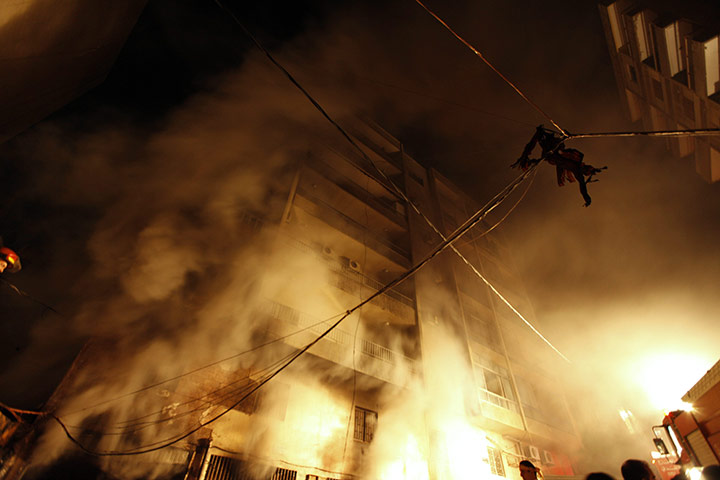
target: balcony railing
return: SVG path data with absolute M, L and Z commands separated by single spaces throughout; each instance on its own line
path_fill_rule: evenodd
M 287 236 L 283 238 L 289 244 L 307 254 L 312 254 L 325 265 L 332 272 L 330 283 L 337 288 L 363 299 L 383 288 L 384 285 L 380 282 L 340 263 L 337 259 L 324 255 L 314 248 L 298 240 Z M 415 300 L 395 290 L 387 290 L 372 300 L 370 303 L 398 316 L 404 318 L 414 316 L 415 306 Z
M 281 321 L 287 325 L 297 327 L 297 331 L 305 330 L 319 335 L 326 331 L 336 320 L 323 320 L 272 300 L 266 300 L 264 307 L 264 312 L 273 318 Z M 417 373 L 417 365 L 416 361 L 400 353 L 366 339 L 358 338 L 359 352 L 363 355 L 373 358 L 394 366 L 401 364 L 406 365 L 413 373 Z M 322 339 L 331 341 L 351 349 L 353 345 L 354 335 L 346 330 L 336 327 Z M 277 332 L 286 336 L 288 332 Z
M 489 391 L 482 388 L 478 387 L 478 396 L 481 402 L 486 402 L 513 412 L 519 413 L 519 409 L 517 403 L 506 398 Z

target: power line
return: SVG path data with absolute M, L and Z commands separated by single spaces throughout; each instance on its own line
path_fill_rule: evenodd
M 511 307 L 516 314 L 522 317 L 477 270 L 462 255 L 451 243 L 472 228 L 503 201 L 537 167 L 537 163 L 522 174 L 448 237 L 444 236 L 432 223 L 377 166 L 339 125 L 327 113 L 284 67 L 282 67 L 242 24 L 233 13 L 226 9 L 219 0 L 215 0 L 219 7 L 230 14 L 235 21 L 276 66 L 281 69 L 295 86 L 300 89 L 311 102 L 374 167 L 433 229 L 443 240 L 433 251 L 419 263 L 380 289 L 347 312 L 323 333 L 292 356 L 285 364 L 259 383 L 227 409 L 207 421 L 201 423 L 195 428 L 179 436 L 169 438 L 127 451 L 114 451 L 96 452 L 88 449 L 72 436 L 65 425 L 57 416 L 50 414 L 60 425 L 70 440 L 87 453 L 100 456 L 118 456 L 142 454 L 165 448 L 191 435 L 200 429 L 222 417 L 286 368 L 323 338 L 346 318 L 374 298 L 397 285 L 412 275 L 438 254 L 450 246 L 496 294 Z M 540 333 L 533 328 L 534 333 Z M 532 326 L 523 318 L 528 325 Z
M 260 349 L 321 325 L 326 323 L 336 317 L 343 314 L 338 314 L 304 328 L 283 336 L 264 343 L 249 349 L 202 366 L 175 376 L 140 388 L 113 398 L 102 401 L 84 408 L 72 411 L 63 415 L 65 417 L 81 412 L 137 394 L 150 389 L 170 382 L 195 373 L 219 364 L 236 358 Z
M 332 331 L 346 318 L 378 296 L 399 284 L 411 276 L 442 252 L 469 230 L 482 220 L 485 216 L 499 205 L 508 196 L 537 168 L 538 164 L 534 164 L 519 176 L 507 186 L 446 239 L 438 245 L 422 260 L 358 304 L 345 312 L 343 316 L 321 334 L 297 352 L 281 367 L 266 378 L 226 409 L 205 422 L 201 422 L 198 426 L 185 433 L 127 451 L 94 451 L 86 447 L 70 433 L 67 427 L 58 417 L 51 413 L 47 414 L 60 425 L 67 437 L 83 451 L 94 456 L 123 456 L 136 455 L 153 452 L 170 446 L 188 437 L 208 425 L 214 422 L 232 410 L 252 394 L 280 373 Z
M 609 132 L 589 133 L 573 134 L 567 133 L 566 138 L 569 139 L 590 138 L 613 137 L 649 136 L 677 137 L 686 136 L 709 136 L 720 135 L 720 128 L 707 128 L 705 129 L 671 130 L 661 131 L 646 131 L 624 132 Z
M 44 308 L 49 310 L 61 317 L 65 317 L 60 312 L 51 306 L 32 296 L 24 291 L 20 289 L 10 282 L 0 277 L 0 280 L 7 285 L 19 295 L 24 296 L 44 307 Z
M 511 81 L 496 68 L 484 55 L 457 33 L 444 21 L 419 0 L 414 0 L 442 25 L 454 36 L 474 53 L 499 76 L 525 100 L 530 105 L 534 108 L 549 121 L 565 136 L 567 136 L 567 132 L 561 127 L 545 112 L 536 104 L 531 100 Z
M 520 197 L 512 207 L 508 211 L 505 215 L 489 228 L 481 233 L 479 236 L 472 237 L 465 242 L 458 246 L 463 246 L 471 243 L 476 241 L 481 238 L 487 235 L 499 226 L 516 208 L 524 199 L 529 191 L 535 178 L 537 171 L 535 171 L 528 184 L 528 185 Z
M 252 40 L 255 44 L 277 68 L 281 70 L 286 76 L 303 94 L 312 104 L 341 134 L 380 175 L 387 181 L 394 191 L 395 196 L 401 199 L 413 209 L 444 242 L 447 238 L 422 211 L 405 194 L 369 156 L 365 153 L 342 127 L 342 126 L 333 119 L 304 87 L 302 87 L 289 71 L 283 67 L 231 11 L 224 6 L 220 0 L 215 0 L 216 4 L 229 15 Z M 503 297 L 500 292 L 452 245 L 453 252 L 460 257 L 485 284 L 489 286 L 494 293 L 526 324 L 546 343 L 565 360 L 570 361 L 539 332 L 528 320 Z M 567 132 L 554 122 L 548 115 L 543 112 L 493 66 L 472 46 L 452 31 L 449 26 L 417 0 L 419 4 L 430 13 L 456 36 L 480 56 L 485 62 L 514 88 L 517 92 L 551 121 L 553 125 L 561 131 L 563 136 L 567 136 Z M 383 182 L 378 182 L 386 188 Z

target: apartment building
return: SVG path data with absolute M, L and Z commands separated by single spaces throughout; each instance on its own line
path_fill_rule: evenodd
M 426 221 L 393 193 L 395 184 L 444 235 L 448 235 L 481 207 L 438 171 L 424 167 L 405 152 L 399 141 L 371 121 L 356 121 L 349 130 L 365 157 L 341 138 L 322 141 L 295 166 L 264 213 L 246 211 L 238 223 L 242 238 L 259 239 L 269 256 L 259 264 L 267 275 L 253 287 L 252 301 L 240 300 L 246 324 L 228 316 L 223 335 L 246 335 L 252 358 L 237 355 L 187 374 L 117 397 L 126 402 L 123 407 L 108 403 L 107 394 L 79 399 L 76 406 L 58 412 L 78 440 L 89 450 L 128 452 L 161 446 L 169 439 L 177 439 L 171 446 L 137 456 L 106 457 L 103 468 L 119 478 L 138 478 L 132 469 L 143 467 L 143 479 L 155 466 L 168 474 L 159 477 L 214 480 L 269 478 L 277 480 L 350 479 L 519 479 L 518 462 L 527 458 L 542 469 L 546 479 L 571 476 L 582 445 L 563 391 L 562 362 L 460 258 L 447 249 L 402 283 L 377 296 L 338 325 L 275 377 L 279 367 L 320 335 L 342 315 L 427 256 L 442 240 Z M 496 232 L 483 222 L 455 243 L 456 248 L 529 322 L 536 322 L 530 302 L 513 267 L 512 256 Z M 73 367 L 79 379 L 62 382 L 63 396 L 99 385 L 107 378 L 107 357 L 122 358 L 116 339 L 91 341 Z M 110 396 L 129 389 L 122 380 Z M 68 447 L 68 441 L 57 428 L 58 442 Z M 124 411 L 114 418 L 110 406 Z
M 210 480 L 248 478 L 253 472 L 276 479 L 423 478 L 519 478 L 518 462 L 527 457 L 543 469 L 546 477 L 573 475 L 573 456 L 582 448 L 562 391 L 562 382 L 553 355 L 456 255 L 447 250 L 402 284 L 378 296 L 328 334 L 306 353 L 304 367 L 291 367 L 213 425 L 200 436 L 191 466 L 192 477 Z M 320 294 L 279 289 L 263 299 L 262 313 L 268 319 L 265 340 L 281 338 L 289 353 L 306 345 L 333 323 L 326 316 L 352 308 L 427 255 L 441 240 L 424 219 L 394 195 L 390 181 L 399 187 L 446 236 L 480 207 L 437 171 L 425 168 L 404 152 L 401 143 L 374 123 L 365 121 L 355 124 L 351 134 L 374 165 L 343 143 L 312 152 L 301 164 L 287 188 L 285 205 L 267 219 L 248 218 L 247 224 L 258 230 L 276 228 L 276 248 L 301 265 L 322 266 Z M 487 223 L 456 243 L 458 249 L 515 307 L 534 322 L 531 305 L 513 268 L 510 253 L 494 233 L 486 235 Z M 217 372 L 213 380 L 240 375 L 259 381 L 252 368 L 245 372 Z M 265 439 L 260 438 L 256 424 L 261 417 Z M 177 389 L 200 389 L 180 383 Z
M 600 2 L 599 8 L 619 92 L 627 114 L 632 121 L 641 122 L 645 130 L 670 130 L 720 127 L 720 54 L 718 41 L 720 30 L 720 9 L 711 2 L 693 2 L 675 5 L 671 2 L 654 2 L 650 8 L 642 2 L 626 0 Z M 709 182 L 720 180 L 720 137 L 716 136 L 667 138 L 667 146 L 675 156 L 694 160 L 696 172 Z

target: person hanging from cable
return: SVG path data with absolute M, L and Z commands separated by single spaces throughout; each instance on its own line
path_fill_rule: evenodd
M 531 166 L 543 160 L 556 167 L 558 185 L 563 186 L 566 180 L 571 183 L 577 180 L 581 194 L 585 202 L 584 206 L 589 206 L 592 200 L 587 190 L 587 184 L 595 181 L 592 177 L 608 167 L 597 168 L 583 162 L 584 154 L 578 150 L 571 148 L 566 148 L 563 141 L 564 137 L 551 130 L 546 129 L 540 125 L 531 139 L 525 147 L 520 157 L 511 167 L 526 170 Z M 529 157 L 537 144 L 541 147 L 541 158 L 533 159 Z

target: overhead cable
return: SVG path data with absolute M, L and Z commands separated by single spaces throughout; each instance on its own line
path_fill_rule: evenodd
M 444 21 L 419 0 L 414 0 L 442 25 L 454 36 L 474 53 L 499 76 L 525 100 L 530 105 L 548 120 L 556 128 L 565 136 L 567 136 L 567 132 L 558 124 L 543 110 L 523 93 L 516 85 L 497 69 L 482 53 L 457 33 Z
M 271 62 L 285 74 L 292 84 L 296 86 L 312 104 L 373 167 L 392 188 L 391 192 L 411 207 L 443 241 L 447 240 L 445 236 L 423 212 L 405 194 L 389 177 L 365 152 L 351 137 L 340 124 L 336 122 L 310 94 L 306 89 L 301 86 L 291 73 L 274 58 L 271 54 L 242 23 L 233 12 L 226 8 L 219 0 L 215 0 L 216 4 L 229 15 L 252 40 L 257 47 L 262 51 Z M 509 302 L 498 291 L 453 245 L 452 247 L 453 252 L 460 257 L 485 284 L 491 287 L 492 291 L 506 304 L 510 306 L 511 310 L 545 342 L 565 360 L 570 361 L 539 332 L 518 310 L 511 306 Z M 504 79 L 524 98 L 534 106 L 532 102 L 486 60 L 471 46 L 461 39 L 465 43 L 469 46 Z M 567 133 L 546 114 L 540 110 L 562 133 L 566 137 Z M 389 188 L 383 182 L 379 182 L 385 189 Z M 440 21 L 449 29 L 445 23 L 433 14 Z M 418 3 L 427 9 L 422 3 Z
M 704 129 L 672 130 L 658 131 L 646 131 L 624 132 L 607 132 L 589 133 L 571 134 L 566 132 L 566 139 L 592 138 L 613 137 L 650 136 L 676 137 L 693 136 L 709 136 L 720 135 L 720 128 L 706 128 Z
M 150 389 L 173 381 L 225 362 L 286 339 L 290 337 L 319 326 L 342 314 L 339 314 L 303 328 L 284 336 L 280 337 L 274 339 L 256 346 L 252 348 L 212 362 L 183 373 L 140 388 L 120 395 L 68 413 L 62 414 L 65 417 L 72 415 L 109 403 L 137 394 Z
M 537 163 L 520 175 L 487 203 L 446 239 L 438 245 L 422 260 L 349 310 L 321 334 L 298 351 L 280 368 L 259 383 L 247 393 L 227 408 L 210 419 L 199 424 L 188 432 L 127 451 L 95 451 L 86 447 L 71 434 L 64 422 L 52 413 L 47 414 L 59 424 L 68 438 L 84 452 L 96 456 L 124 456 L 144 454 L 159 450 L 170 446 L 188 437 L 208 425 L 218 420 L 236 407 L 252 394 L 284 370 L 338 326 L 343 320 L 368 303 L 413 275 L 430 261 L 450 246 L 465 233 L 471 229 L 500 204 L 538 167 Z

